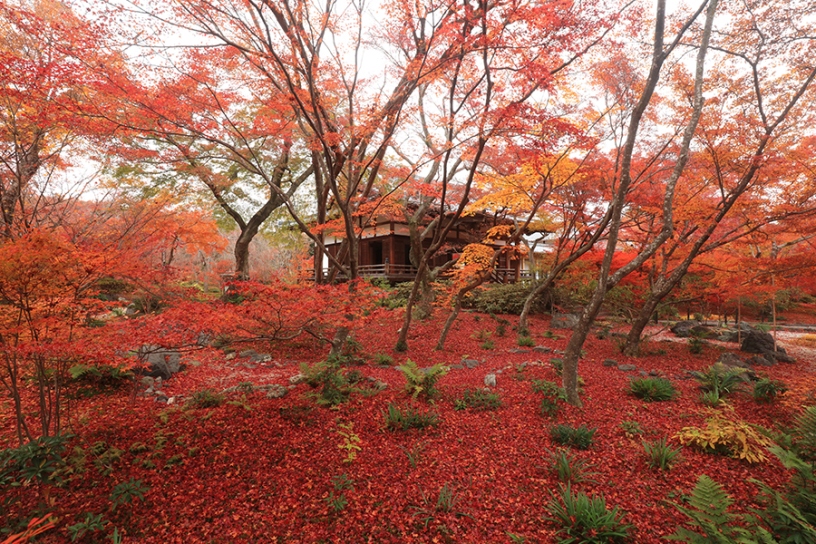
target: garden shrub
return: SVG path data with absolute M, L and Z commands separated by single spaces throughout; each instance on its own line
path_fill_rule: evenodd
M 517 341 L 518 346 L 525 347 L 530 347 L 535 346 L 535 342 L 530 336 L 526 335 L 519 335 Z
M 44 484 L 58 483 L 60 479 L 60 471 L 66 464 L 62 456 L 66 449 L 67 440 L 70 438 L 64 434 L 54 436 L 44 436 L 19 447 L 0 451 L 0 488 L 9 485 L 27 485 L 34 481 Z
M 671 381 L 664 378 L 638 378 L 630 381 L 629 388 L 630 393 L 640 399 L 650 402 L 670 401 L 676 396 L 676 391 Z
M 812 462 L 816 462 L 816 406 L 811 406 L 805 408 L 795 421 L 795 426 L 793 430 L 793 436 L 797 453 L 805 459 Z
M 753 388 L 753 397 L 757 402 L 770 403 L 774 402 L 778 396 L 787 391 L 787 387 L 782 381 L 770 379 L 766 377 L 755 382 Z
M 667 442 L 666 438 L 664 437 L 654 442 L 643 442 L 643 446 L 651 468 L 658 468 L 662 470 L 669 470 L 673 464 L 681 458 L 679 449 L 672 448 Z
M 208 408 L 220 406 L 225 400 L 223 395 L 210 389 L 205 389 L 194 392 L 188 403 L 196 408 Z
M 691 373 L 698 381 L 704 391 L 717 393 L 720 397 L 732 392 L 742 383 L 746 380 L 745 374 L 744 370 L 727 367 L 720 363 L 716 363 L 704 371 L 693 371 Z
M 393 403 L 389 403 L 386 409 L 383 413 L 385 420 L 386 428 L 392 431 L 414 429 L 412 428 L 421 429 L 438 425 L 438 414 L 431 412 L 421 412 L 411 407 L 407 407 L 404 411 L 398 406 Z
M 690 528 L 678 527 L 675 533 L 667 537 L 667 540 L 679 541 L 691 544 L 718 543 L 757 543 L 771 543 L 776 542 L 768 532 L 755 524 L 749 529 L 743 525 L 750 525 L 754 518 L 732 513 L 727 510 L 734 502 L 720 485 L 704 474 L 699 477 L 691 496 L 685 497 L 688 507 L 674 504 L 677 509 L 689 518 L 688 524 Z M 757 536 L 762 538 L 755 540 Z
M 576 484 L 591 481 L 591 477 L 597 474 L 591 471 L 593 465 L 587 461 L 578 457 L 567 449 L 559 448 L 549 454 L 549 459 L 551 470 L 556 476 L 560 482 Z
M 705 427 L 685 427 L 674 436 L 684 445 L 696 447 L 704 451 L 723 455 L 753 463 L 764 462 L 767 458 L 765 454 L 765 448 L 774 444 L 771 440 L 759 432 L 752 426 L 742 421 L 727 417 L 720 411 L 716 411 L 713 415 L 706 420 Z
M 560 407 L 559 402 L 565 402 L 567 398 L 565 390 L 553 382 L 546 380 L 533 380 L 532 387 L 534 392 L 544 394 L 540 404 L 540 411 L 543 416 L 554 416 L 558 411 Z
M 544 519 L 558 526 L 556 533 L 559 537 L 558 542 L 562 544 L 581 543 L 611 543 L 622 542 L 627 539 L 631 526 L 622 522 L 623 513 L 616 507 L 608 510 L 604 496 L 596 496 L 590 497 L 582 492 L 573 492 L 569 484 L 561 487 L 561 494 L 557 497 L 551 493 L 551 500 L 547 507 L 548 516 Z
M 496 283 L 484 285 L 476 290 L 464 301 L 463 306 L 483 313 L 494 314 L 510 314 L 519 315 L 523 309 L 524 303 L 532 288 L 532 284 L 525 282 L 505 284 Z M 543 293 L 534 299 L 531 309 L 531 313 L 543 313 L 546 309 L 549 293 Z
M 551 438 L 558 444 L 569 446 L 579 449 L 588 449 L 591 445 L 597 428 L 589 428 L 584 424 L 576 428 L 564 424 L 560 424 L 551 428 Z
M 318 405 L 325 406 L 336 406 L 347 401 L 354 388 L 353 385 L 363 374 L 350 375 L 340 366 L 346 358 L 337 355 L 327 357 L 327 359 L 310 366 L 305 364 L 301 364 L 301 372 L 305 377 L 305 382 L 311 387 L 318 390 L 313 395 Z
M 416 363 L 408 359 L 405 364 L 397 367 L 403 374 L 407 382 L 405 390 L 415 398 L 421 396 L 427 399 L 432 399 L 438 395 L 438 391 L 436 387 L 437 381 L 447 374 L 448 368 L 441 364 L 436 364 L 430 367 L 423 368 L 419 368 Z
M 485 410 L 494 410 L 499 408 L 502 404 L 499 394 L 486 389 L 479 389 L 475 390 L 465 389 L 462 399 L 457 399 L 454 404 L 454 410 L 470 409 L 478 411 Z

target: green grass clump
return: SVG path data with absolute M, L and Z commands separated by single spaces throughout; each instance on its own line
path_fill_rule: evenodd
M 589 428 L 583 424 L 579 427 L 575 428 L 567 425 L 559 424 L 551 428 L 551 437 L 557 444 L 573 447 L 577 449 L 588 449 L 592 444 L 597 428 Z
M 672 383 L 668 379 L 662 378 L 641 378 L 630 381 L 629 386 L 629 392 L 638 398 L 648 402 L 657 402 L 673 400 L 677 393 Z

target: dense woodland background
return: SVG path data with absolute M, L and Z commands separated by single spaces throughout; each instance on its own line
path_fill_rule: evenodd
M 689 542 L 810 542 L 816 539 L 814 497 L 813 325 L 816 291 L 816 119 L 816 7 L 806 0 L 722 2 L 566 1 L 312 2 L 265 0 L 104 1 L 0 0 L 0 422 L 0 505 L 10 542 L 75 540 L 180 541 L 563 542 L 654 541 L 673 533 Z M 405 225 L 414 282 L 397 285 L 367 277 L 360 247 L 367 228 L 384 221 Z M 513 284 L 493 284 L 497 263 L 528 262 L 530 276 Z M 480 240 L 456 247 L 449 236 L 475 217 L 487 218 Z M 745 362 L 747 336 L 765 341 L 757 357 Z M 667 334 L 670 324 L 695 317 L 684 333 Z M 712 514 L 694 510 L 703 503 L 722 506 Z M 601 494 L 630 514 L 608 510 Z M 653 408 L 656 399 L 675 404 L 664 412 Z M 187 494 L 215 496 L 206 506 Z M 725 490 L 737 501 L 728 514 Z

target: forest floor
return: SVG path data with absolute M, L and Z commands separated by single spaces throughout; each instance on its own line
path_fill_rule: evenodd
M 551 466 L 550 453 L 558 449 L 549 432 L 555 423 L 597 428 L 590 449 L 571 451 L 592 473 L 574 488 L 604 496 L 608 505 L 624 511 L 623 521 L 632 525 L 630 542 L 658 543 L 686 519 L 673 505 L 690 492 L 702 473 L 722 484 L 742 513 L 756 506 L 756 478 L 778 489 L 790 476 L 773 456 L 757 464 L 682 447 L 682 458 L 668 472 L 650 468 L 642 443 L 666 437 L 673 446 L 681 447 L 674 436 L 684 427 L 701 426 L 712 411 L 700 402 L 699 383 L 686 373 L 711 366 L 724 350 L 738 352 L 737 344 L 707 343 L 700 354 L 691 354 L 687 342 L 661 332 L 647 343 L 644 355 L 634 358 L 619 354 L 616 335 L 589 336 L 578 372 L 583 379 L 582 409 L 564 404 L 554 417 L 540 414 L 541 394 L 534 391 L 533 380 L 561 381 L 551 361 L 565 346 L 570 330 L 549 330 L 550 317 L 535 317 L 530 332 L 538 348 L 519 347 L 511 325 L 503 332 L 496 317 L 465 312 L 455 324 L 444 351 L 434 351 L 444 314 L 413 325 L 406 354 L 393 351 L 401 313 L 396 312 L 355 335 L 366 363 L 348 367 L 363 374 L 363 383 L 384 382 L 385 390 L 352 394 L 350 400 L 334 408 L 318 407 L 306 383 L 290 384 L 302 364 L 323 360 L 327 350 L 306 341 L 273 349 L 270 361 L 255 361 L 211 348 L 184 354 L 185 369 L 161 386 L 171 405 L 144 394 L 141 383 L 73 402 L 69 419 L 73 437 L 65 483 L 48 494 L 34 486 L 4 490 L 5 526 L 45 507 L 59 518 L 58 527 L 45 535 L 44 542 L 69 542 L 67 527 L 83 521 L 88 514 L 102 515 L 104 528 L 95 534 L 100 540 L 116 528 L 126 542 L 163 543 L 213 542 L 464 542 L 468 543 L 555 542 L 557 526 L 547 520 L 547 506 L 561 485 Z M 804 405 L 813 404 L 816 387 L 816 346 L 797 342 L 802 335 L 785 332 L 778 337 L 798 362 L 760 369 L 759 373 L 785 382 L 790 390 L 774 403 L 756 403 L 747 387 L 728 396 L 732 417 L 777 431 L 790 423 Z M 405 391 L 405 377 L 396 367 L 410 358 L 424 368 L 437 363 L 454 366 L 438 383 L 440 394 L 431 402 L 411 398 Z M 649 373 L 671 379 L 680 395 L 668 402 L 645 403 L 626 392 L 630 380 Z M 384 415 L 389 404 L 438 414 L 438 426 L 404 431 L 387 430 Z M 456 409 L 466 390 L 482 389 L 486 374 L 494 374 L 502 405 L 494 410 Z M 223 404 L 202 409 L 186 401 L 204 388 L 219 392 L 241 383 L 247 391 L 230 393 Z M 144 498 L 112 509 L 111 494 L 115 486 L 139 480 Z M 283 398 L 268 398 L 264 391 L 249 392 L 248 385 L 279 384 L 289 389 Z M 13 422 L 4 406 L 0 427 L 10 433 Z M 393 366 L 377 365 L 377 354 L 393 357 Z

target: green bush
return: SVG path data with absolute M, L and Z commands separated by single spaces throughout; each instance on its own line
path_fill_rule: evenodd
M 551 428 L 550 434 L 554 442 L 579 449 L 588 449 L 592 444 L 597 428 L 589 428 L 583 424 L 579 427 L 575 428 L 567 425 L 560 424 Z
M 727 367 L 720 363 L 716 363 L 704 371 L 695 371 L 691 373 L 698 381 L 704 391 L 717 393 L 721 397 L 726 394 L 734 391 L 745 379 L 745 375 L 744 370 Z
M 564 389 L 553 382 L 546 380 L 533 380 L 532 385 L 533 391 L 544 395 L 540 403 L 540 413 L 545 416 L 552 417 L 557 413 L 560 407 L 560 402 L 565 402 L 567 397 Z
M 305 377 L 305 382 L 311 387 L 318 390 L 312 394 L 318 405 L 333 407 L 346 402 L 353 390 L 353 383 L 355 376 L 349 376 L 345 369 L 341 368 L 341 364 L 345 359 L 341 356 L 330 356 L 325 360 L 310 366 L 305 364 L 301 364 L 301 372 Z
M 66 449 L 67 441 L 69 437 L 64 435 L 44 436 L 17 448 L 9 449 L 0 451 L 0 487 L 7 485 L 27 485 L 34 481 L 45 484 L 58 483 L 60 479 L 60 471 L 66 464 L 62 456 Z
M 796 452 L 803 458 L 812 462 L 816 462 L 816 406 L 809 406 L 797 417 L 793 431 L 793 435 Z
M 210 389 L 205 389 L 194 392 L 188 403 L 196 408 L 208 408 L 220 406 L 224 401 L 224 396 Z
M 530 347 L 535 346 L 535 342 L 530 336 L 524 335 L 519 335 L 517 341 L 518 346 L 525 347 Z
M 479 389 L 475 390 L 465 389 L 462 399 L 457 399 L 454 404 L 454 409 L 458 410 L 469 409 L 478 411 L 485 410 L 494 410 L 499 408 L 502 404 L 499 394 L 486 389 Z
M 131 478 L 129 481 L 120 483 L 113 488 L 110 498 L 111 502 L 111 510 L 113 511 L 119 506 L 132 503 L 134 499 L 138 499 L 143 502 L 144 500 L 144 495 L 150 488 L 141 481 Z
M 392 356 L 386 354 L 380 353 L 375 354 L 375 361 L 378 365 L 385 366 L 391 366 L 394 364 L 394 360 Z
M 592 481 L 590 477 L 597 474 L 591 471 L 592 464 L 578 457 L 566 449 L 560 448 L 552 452 L 549 452 L 549 461 L 551 470 L 556 476 L 560 482 L 573 484 Z
M 413 428 L 420 429 L 438 425 L 438 414 L 431 412 L 427 412 L 423 413 L 413 408 L 409 407 L 403 410 L 393 403 L 389 403 L 386 409 L 383 413 L 387 430 L 393 431 L 413 429 Z
M 532 288 L 532 284 L 525 282 L 506 284 L 487 284 L 474 291 L 464 302 L 464 307 L 488 314 L 510 314 L 519 315 L 523 309 L 524 303 Z M 549 295 L 545 293 L 535 298 L 530 313 L 541 313 L 545 311 Z
M 414 398 L 421 396 L 427 399 L 432 399 L 438 395 L 438 391 L 436 387 L 437 381 L 447 374 L 448 370 L 446 366 L 439 364 L 424 368 L 419 368 L 416 363 L 408 359 L 405 364 L 397 367 L 403 374 L 406 379 L 406 391 L 411 394 Z
M 662 470 L 669 470 L 674 463 L 680 460 L 680 450 L 673 448 L 667 444 L 667 439 L 664 437 L 654 442 L 643 442 L 644 450 L 648 458 L 649 464 L 651 468 L 658 468 Z
M 604 496 L 596 496 L 590 497 L 582 492 L 572 492 L 569 484 L 561 487 L 560 497 L 551 493 L 551 500 L 547 507 L 548 516 L 544 519 L 556 525 L 559 538 L 558 542 L 562 544 L 583 543 L 610 543 L 623 542 L 627 537 L 631 526 L 622 522 L 623 513 L 616 507 L 608 510 Z
M 753 390 L 753 397 L 757 402 L 772 403 L 781 394 L 787 391 L 787 386 L 782 381 L 769 379 L 770 378 L 762 378 L 754 383 Z
M 629 386 L 629 392 L 638 398 L 650 402 L 671 401 L 676 395 L 676 391 L 671 381 L 664 378 L 639 378 L 630 381 Z

